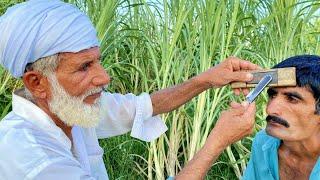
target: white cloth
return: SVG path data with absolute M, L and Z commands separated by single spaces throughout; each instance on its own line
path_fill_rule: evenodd
M 58 128 L 48 115 L 33 103 L 17 95 L 13 94 L 13 101 L 12 99 L 13 110 L 4 119 L 0 121 L 0 180 L 19 180 L 23 179 L 56 180 L 65 179 L 67 180 L 108 179 L 107 173 L 105 167 L 102 157 L 103 153 L 103 149 L 99 146 L 97 137 L 102 138 L 123 134 L 131 130 L 134 137 L 140 138 L 146 140 L 151 140 L 159 136 L 168 129 L 159 117 L 151 117 L 152 113 L 152 107 L 150 97 L 146 92 L 139 96 L 135 96 L 131 94 L 123 95 L 118 94 L 102 93 L 102 107 L 104 110 L 101 122 L 98 128 L 82 128 L 76 126 L 72 128 L 73 146 L 68 138 L 60 128 Z

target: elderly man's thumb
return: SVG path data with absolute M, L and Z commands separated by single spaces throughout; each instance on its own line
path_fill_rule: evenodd
M 246 111 L 244 112 L 244 116 L 247 117 L 255 117 L 256 110 L 256 106 L 255 102 L 251 102 L 253 103 L 250 103 L 247 107 Z

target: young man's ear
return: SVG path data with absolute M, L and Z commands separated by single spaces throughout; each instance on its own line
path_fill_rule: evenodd
M 40 73 L 36 71 L 27 71 L 23 76 L 23 81 L 26 88 L 30 91 L 34 98 L 37 98 L 44 99 L 48 98 L 49 92 L 49 83 L 47 78 Z

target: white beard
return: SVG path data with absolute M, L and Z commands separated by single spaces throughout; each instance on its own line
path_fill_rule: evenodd
M 59 119 L 69 126 L 73 126 L 75 125 L 86 128 L 95 127 L 98 125 L 100 118 L 99 113 L 100 115 L 100 99 L 99 97 L 92 105 L 84 103 L 83 100 L 88 96 L 102 91 L 102 87 L 89 90 L 83 95 L 79 97 L 69 95 L 65 90 L 59 83 L 55 75 L 56 74 L 50 74 L 48 77 L 50 81 L 51 85 L 52 100 L 49 103 L 49 107 L 50 111 L 56 115 Z

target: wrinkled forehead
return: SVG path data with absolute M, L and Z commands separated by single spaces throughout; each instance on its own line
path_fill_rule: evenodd
M 76 53 L 67 52 L 63 53 L 59 53 L 60 63 L 75 64 L 80 64 L 85 61 L 96 61 L 96 60 L 100 61 L 100 51 L 99 47 L 94 47 L 92 48 L 83 50 Z

